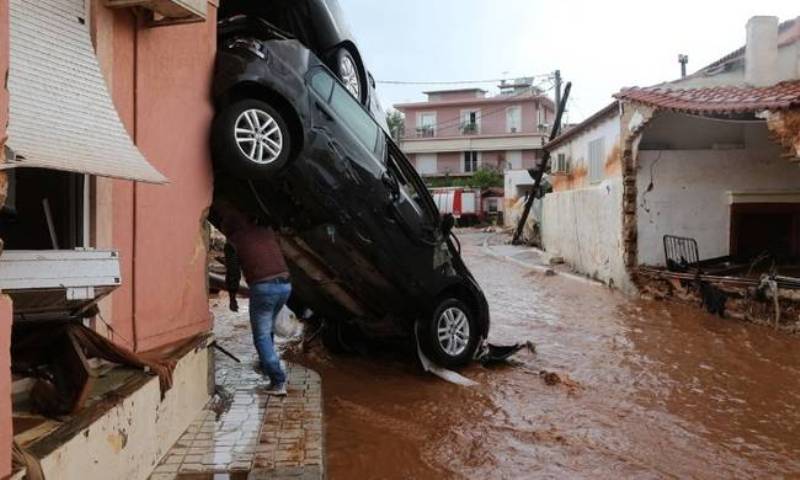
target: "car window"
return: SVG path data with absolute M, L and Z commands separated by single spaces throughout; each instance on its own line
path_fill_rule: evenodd
M 416 182 L 411 171 L 403 167 L 407 166 L 397 152 L 395 152 L 390 149 L 388 153 L 389 159 L 387 163 L 387 167 L 393 176 L 397 179 L 400 186 L 408 198 L 412 200 L 416 210 L 428 221 L 434 222 L 438 217 L 438 213 L 432 206 L 429 199 L 426 200 L 427 191 L 423 191 L 426 187 L 420 182 Z
M 332 95 L 329 103 L 331 107 L 337 114 L 341 120 L 370 151 L 376 152 L 378 148 L 379 127 L 367 112 L 363 109 L 358 101 L 342 86 L 338 84 L 334 84 Z
M 331 91 L 335 82 L 331 76 L 325 72 L 320 70 L 311 78 L 311 88 L 327 102 L 330 100 L 331 95 Z

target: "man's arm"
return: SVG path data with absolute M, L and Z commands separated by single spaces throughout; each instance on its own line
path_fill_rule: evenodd
M 240 287 L 241 277 L 241 269 L 238 257 L 235 250 L 227 240 L 224 248 L 226 272 L 225 279 L 226 286 L 229 296 L 229 307 L 231 311 L 238 312 L 238 306 L 237 295 Z

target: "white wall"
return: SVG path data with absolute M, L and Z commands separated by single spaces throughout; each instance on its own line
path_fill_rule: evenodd
M 577 271 L 625 290 L 629 289 L 630 285 L 623 261 L 622 226 L 622 183 L 620 177 L 613 179 L 607 179 L 595 188 L 581 189 L 549 194 L 545 197 L 542 225 L 544 247 L 551 255 L 560 256 Z
M 112 479 L 145 480 L 206 404 L 209 396 L 209 350 L 206 346 L 192 351 L 179 360 L 173 375 L 173 385 L 162 401 L 158 377 L 153 377 L 144 385 L 53 452 L 41 459 L 41 465 L 46 478 L 66 480 L 105 480 Z
M 545 197 L 543 213 L 543 246 L 551 255 L 560 256 L 577 271 L 625 290 L 630 289 L 630 282 L 624 266 L 622 239 L 622 180 L 620 170 L 598 183 L 591 184 L 588 179 L 589 143 L 599 138 L 604 140 L 603 164 L 607 162 L 619 143 L 620 133 L 620 118 L 617 113 L 600 120 L 594 125 L 557 147 L 552 154 L 552 162 L 556 161 L 559 154 L 565 154 L 570 163 L 573 175 L 583 169 L 583 182 L 579 181 L 579 176 L 575 176 L 576 189 L 552 192 Z
M 689 150 L 641 151 L 638 158 L 640 166 L 637 174 L 638 196 L 638 242 L 639 264 L 664 265 L 663 236 L 667 234 L 695 238 L 698 242 L 701 259 L 729 255 L 730 212 L 729 192 L 800 192 L 800 169 L 796 164 L 781 158 L 779 148 L 765 142 L 766 128 L 763 132 L 753 131 L 748 134 L 747 148 L 736 150 Z
M 559 154 L 565 154 L 567 159 L 570 163 L 573 172 L 584 168 L 588 174 L 589 166 L 589 143 L 602 137 L 604 141 L 604 150 L 603 157 L 605 162 L 619 142 L 620 134 L 620 118 L 618 114 L 616 115 L 610 115 L 604 119 L 599 120 L 596 124 L 577 135 L 553 150 L 551 160 L 551 164 L 555 164 Z M 588 184 L 588 176 L 585 184 Z

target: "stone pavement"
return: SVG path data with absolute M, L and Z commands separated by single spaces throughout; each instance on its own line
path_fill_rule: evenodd
M 248 318 L 247 301 L 240 301 L 240 311 L 237 315 L 228 311 L 225 298 L 210 302 L 215 316 L 215 333 L 218 343 L 241 360 L 241 365 L 219 352 L 215 352 L 216 382 L 221 392 L 201 413 L 174 446 L 151 475 L 150 480 L 173 480 L 206 478 L 279 479 L 320 479 L 324 477 L 324 457 L 322 421 L 321 379 L 317 373 L 293 364 L 286 364 L 288 379 L 288 396 L 284 398 L 268 397 L 263 391 L 268 382 L 253 369 L 257 358 L 252 342 Z M 280 345 L 284 345 L 280 339 L 276 339 Z

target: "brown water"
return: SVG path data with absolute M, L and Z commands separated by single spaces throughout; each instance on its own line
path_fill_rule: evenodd
M 800 340 L 765 328 L 712 317 L 690 307 L 628 300 L 618 293 L 560 277 L 543 277 L 483 255 L 477 235 L 464 237 L 466 259 L 490 299 L 493 319 L 492 338 L 495 342 L 535 341 L 538 352 L 519 355 L 518 364 L 490 370 L 475 365 L 461 373 L 481 383 L 475 389 L 455 386 L 423 374 L 404 359 L 331 357 L 319 348 L 297 359 L 322 373 L 325 403 L 328 474 L 330 479 L 595 478 L 800 478 Z M 539 373 L 556 372 L 562 383 L 549 387 Z

